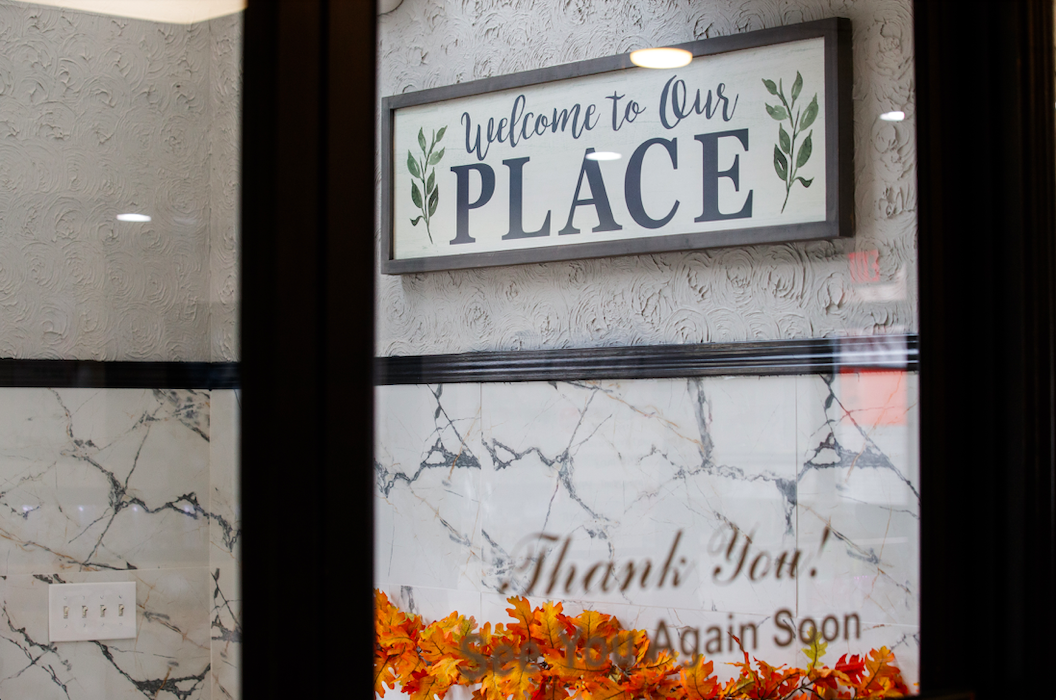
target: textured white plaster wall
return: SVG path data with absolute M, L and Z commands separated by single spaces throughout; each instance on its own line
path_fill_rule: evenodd
M 211 112 L 209 125 L 210 161 L 210 254 L 209 268 L 211 361 L 227 361 L 240 359 L 238 329 L 239 301 L 238 265 L 239 259 L 240 203 L 241 90 L 242 78 L 242 12 L 208 21 L 211 40 Z
M 154 23 L 0 0 L 0 357 L 123 360 L 237 360 L 236 319 L 237 164 L 240 15 L 192 25 Z M 129 211 L 149 214 L 153 220 L 146 224 L 117 222 L 116 214 Z
M 838 16 L 851 18 L 853 29 L 856 236 L 846 241 L 747 247 L 378 278 L 377 354 L 382 355 L 668 343 L 694 343 L 916 331 L 916 206 L 913 59 L 911 3 L 907 0 L 407 0 L 396 10 L 379 18 L 379 95 L 389 95 L 620 53 L 645 46 L 670 44 Z M 880 122 L 878 114 L 897 109 L 906 111 L 905 122 Z M 853 275 L 849 254 L 859 252 L 865 274 Z

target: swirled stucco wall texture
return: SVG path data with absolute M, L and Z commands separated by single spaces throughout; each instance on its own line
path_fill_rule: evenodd
M 239 103 L 241 59 L 241 14 L 190 25 L 167 24 L 51 8 L 0 0 L 0 357 L 123 360 L 237 360 L 237 282 Z M 151 215 L 150 223 L 119 222 L 114 216 L 127 211 Z
M 469 351 L 735 341 L 916 331 L 916 195 L 912 21 L 910 0 L 407 0 L 379 21 L 380 95 L 400 93 L 620 53 L 647 46 L 671 44 L 839 16 L 852 19 L 856 235 L 851 240 L 746 247 L 378 278 L 377 354 L 386 356 Z M 880 113 L 904 109 L 905 122 L 881 122 Z

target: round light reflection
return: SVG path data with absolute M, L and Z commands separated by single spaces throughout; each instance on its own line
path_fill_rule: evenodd
M 623 157 L 620 153 L 605 151 L 600 151 L 587 154 L 585 158 L 590 160 L 599 161 L 609 161 L 621 159 Z
M 643 49 L 631 52 L 630 57 L 631 62 L 640 67 L 656 69 L 666 69 L 682 67 L 688 65 L 693 57 L 692 52 L 682 49 L 666 47 Z
M 892 111 L 881 114 L 879 118 L 884 121 L 888 121 L 892 122 L 901 121 L 905 119 L 905 114 L 903 111 L 899 111 L 895 110 L 897 111 Z
M 150 222 L 152 218 L 148 215 L 135 213 L 125 213 L 117 215 L 117 220 L 127 222 Z

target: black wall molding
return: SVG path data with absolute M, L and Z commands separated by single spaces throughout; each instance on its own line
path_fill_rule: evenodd
M 779 375 L 820 374 L 849 369 L 890 369 L 915 371 L 918 367 L 918 339 L 916 335 L 882 335 L 865 337 L 766 341 L 686 345 L 665 345 L 525 351 L 474 352 L 461 354 L 381 357 L 375 359 L 375 385 L 483 382 L 546 381 L 584 379 L 624 379 L 732 375 Z
M 236 389 L 240 387 L 240 369 L 238 363 L 176 362 L 149 362 L 0 359 L 0 388 L 26 387 L 51 388 L 151 388 L 182 389 Z

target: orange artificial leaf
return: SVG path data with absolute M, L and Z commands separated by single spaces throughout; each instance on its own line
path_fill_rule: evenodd
M 430 663 L 434 663 L 445 656 L 456 655 L 460 652 L 460 640 L 463 635 L 463 630 L 472 628 L 472 623 L 454 611 L 448 617 L 427 626 L 419 635 L 419 644 L 423 655 Z
M 514 635 L 520 635 L 525 639 L 530 636 L 530 628 L 534 615 L 530 604 L 526 598 L 517 596 L 506 599 L 513 607 L 506 609 L 506 612 L 517 621 L 511 625 L 507 625 L 507 630 Z
M 490 671 L 481 679 L 480 697 L 484 700 L 506 700 L 506 695 L 502 692 L 501 677 Z
M 423 674 L 403 690 L 410 692 L 410 700 L 433 700 L 435 695 L 439 695 L 442 699 L 450 686 L 444 683 L 442 679 L 427 674 Z
M 530 628 L 532 638 L 538 641 L 544 649 L 559 649 L 564 647 L 566 640 L 570 638 L 573 625 L 562 612 L 562 603 L 545 602 L 543 606 L 534 613 Z
M 383 698 L 386 692 L 385 688 L 386 684 L 391 689 L 395 688 L 395 678 L 390 665 L 391 656 L 382 656 L 375 654 L 374 682 L 374 691 Z
M 710 661 L 705 662 L 704 657 L 700 656 L 693 665 L 682 668 L 679 673 L 682 686 L 686 689 L 686 700 L 708 700 L 717 694 L 719 683 L 713 672 L 714 664 Z
M 397 679 L 401 684 L 405 684 L 414 674 L 425 667 L 425 663 L 416 651 L 407 651 L 395 658 L 394 666 L 396 673 Z
M 569 696 L 565 686 L 556 679 L 543 674 L 541 683 L 530 700 L 568 700 Z
M 903 681 L 899 670 L 894 665 L 894 656 L 885 646 L 870 652 L 865 662 L 865 675 L 867 680 L 859 686 L 863 696 L 870 697 L 901 697 L 909 693 L 908 688 Z
M 407 631 L 406 625 L 408 618 L 404 613 L 390 603 L 384 593 L 378 591 L 376 596 L 375 611 L 375 619 L 376 637 L 381 646 L 388 646 L 399 642 L 395 638 L 406 637 Z
M 542 679 L 542 670 L 538 665 L 531 663 L 526 663 L 520 658 L 506 664 L 502 670 L 508 673 L 500 679 L 499 684 L 505 698 L 512 694 L 514 698 L 530 698 L 540 686 Z
M 436 677 L 449 686 L 455 684 L 460 675 L 459 668 L 462 660 L 457 658 L 446 657 L 428 667 L 428 673 L 432 676 Z
M 584 640 L 588 640 L 594 637 L 599 637 L 609 640 L 616 635 L 619 630 L 619 625 L 614 617 L 592 610 L 585 610 L 580 615 L 573 619 L 573 623 L 579 629 Z

